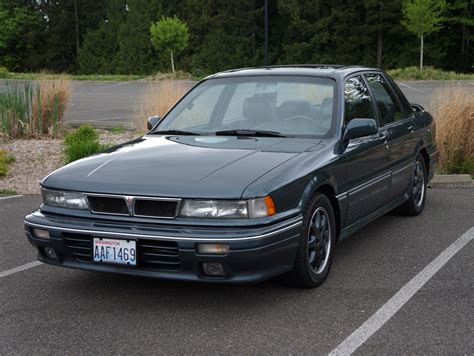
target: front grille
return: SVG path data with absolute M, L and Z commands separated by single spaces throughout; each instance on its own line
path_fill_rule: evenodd
M 134 216 L 151 217 L 174 218 L 177 212 L 178 202 L 176 201 L 164 200 L 144 199 L 136 198 L 134 205 Z
M 65 245 L 76 259 L 76 260 L 86 262 L 90 262 L 92 258 L 91 257 L 91 236 L 84 234 L 64 233 L 63 236 Z
M 179 251 L 178 246 L 176 242 L 167 241 L 145 240 L 138 240 L 138 263 L 145 268 L 156 269 L 177 270 L 180 268 Z
M 180 266 L 179 249 L 177 243 L 172 241 L 146 240 L 144 239 L 137 239 L 137 252 L 138 258 L 136 267 L 139 268 L 159 270 L 179 270 Z M 92 262 L 92 236 L 87 234 L 63 233 L 63 238 L 65 246 L 71 255 L 79 262 Z
M 89 205 L 89 208 L 92 213 L 103 214 L 141 217 L 156 218 L 172 219 L 176 217 L 178 211 L 180 199 L 172 198 L 159 198 L 153 197 L 105 195 L 88 193 L 86 194 Z
M 89 195 L 87 197 L 91 211 L 97 213 L 102 213 L 120 215 L 130 215 L 124 198 L 120 197 L 113 197 L 95 196 Z

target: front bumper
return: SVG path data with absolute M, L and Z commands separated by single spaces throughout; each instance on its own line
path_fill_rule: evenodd
M 38 249 L 38 259 L 44 263 L 71 268 L 177 280 L 244 283 L 249 282 L 260 282 L 293 269 L 302 223 L 301 216 L 267 226 L 250 227 L 215 227 L 171 226 L 163 224 L 139 224 L 123 222 L 119 223 L 100 220 L 83 219 L 43 213 L 39 210 L 25 217 L 25 232 L 30 243 Z M 137 266 L 125 266 L 92 262 L 92 237 L 101 237 L 123 239 L 133 239 L 137 241 Z M 202 255 L 197 252 L 197 243 L 224 243 L 229 245 L 229 253 L 225 255 Z M 205 263 L 221 263 L 226 274 L 222 277 L 212 277 L 205 274 L 201 266 Z M 50 236 L 49 241 L 33 236 L 32 228 L 47 230 Z M 44 247 L 54 248 L 58 259 L 47 258 Z M 155 252 L 164 250 L 168 256 L 160 257 Z M 151 245 L 154 249 L 149 254 Z

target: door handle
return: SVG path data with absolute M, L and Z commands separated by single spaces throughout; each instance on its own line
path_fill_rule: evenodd
M 411 125 L 407 127 L 407 131 L 408 129 L 412 134 L 414 131 L 414 127 L 415 126 Z
M 387 132 L 379 132 L 379 138 L 384 140 L 385 149 L 389 150 L 387 149 L 389 148 L 388 141 L 388 136 Z

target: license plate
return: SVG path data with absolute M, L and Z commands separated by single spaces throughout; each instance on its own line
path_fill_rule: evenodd
M 136 241 L 132 240 L 109 239 L 103 238 L 93 238 L 93 258 L 94 262 L 111 263 L 118 264 L 131 265 L 136 266 Z

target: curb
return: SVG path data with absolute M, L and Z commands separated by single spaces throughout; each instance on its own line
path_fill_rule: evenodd
M 455 174 L 451 175 L 435 175 L 431 181 L 429 182 L 428 186 L 432 188 L 470 188 L 474 187 L 473 180 L 469 174 Z

